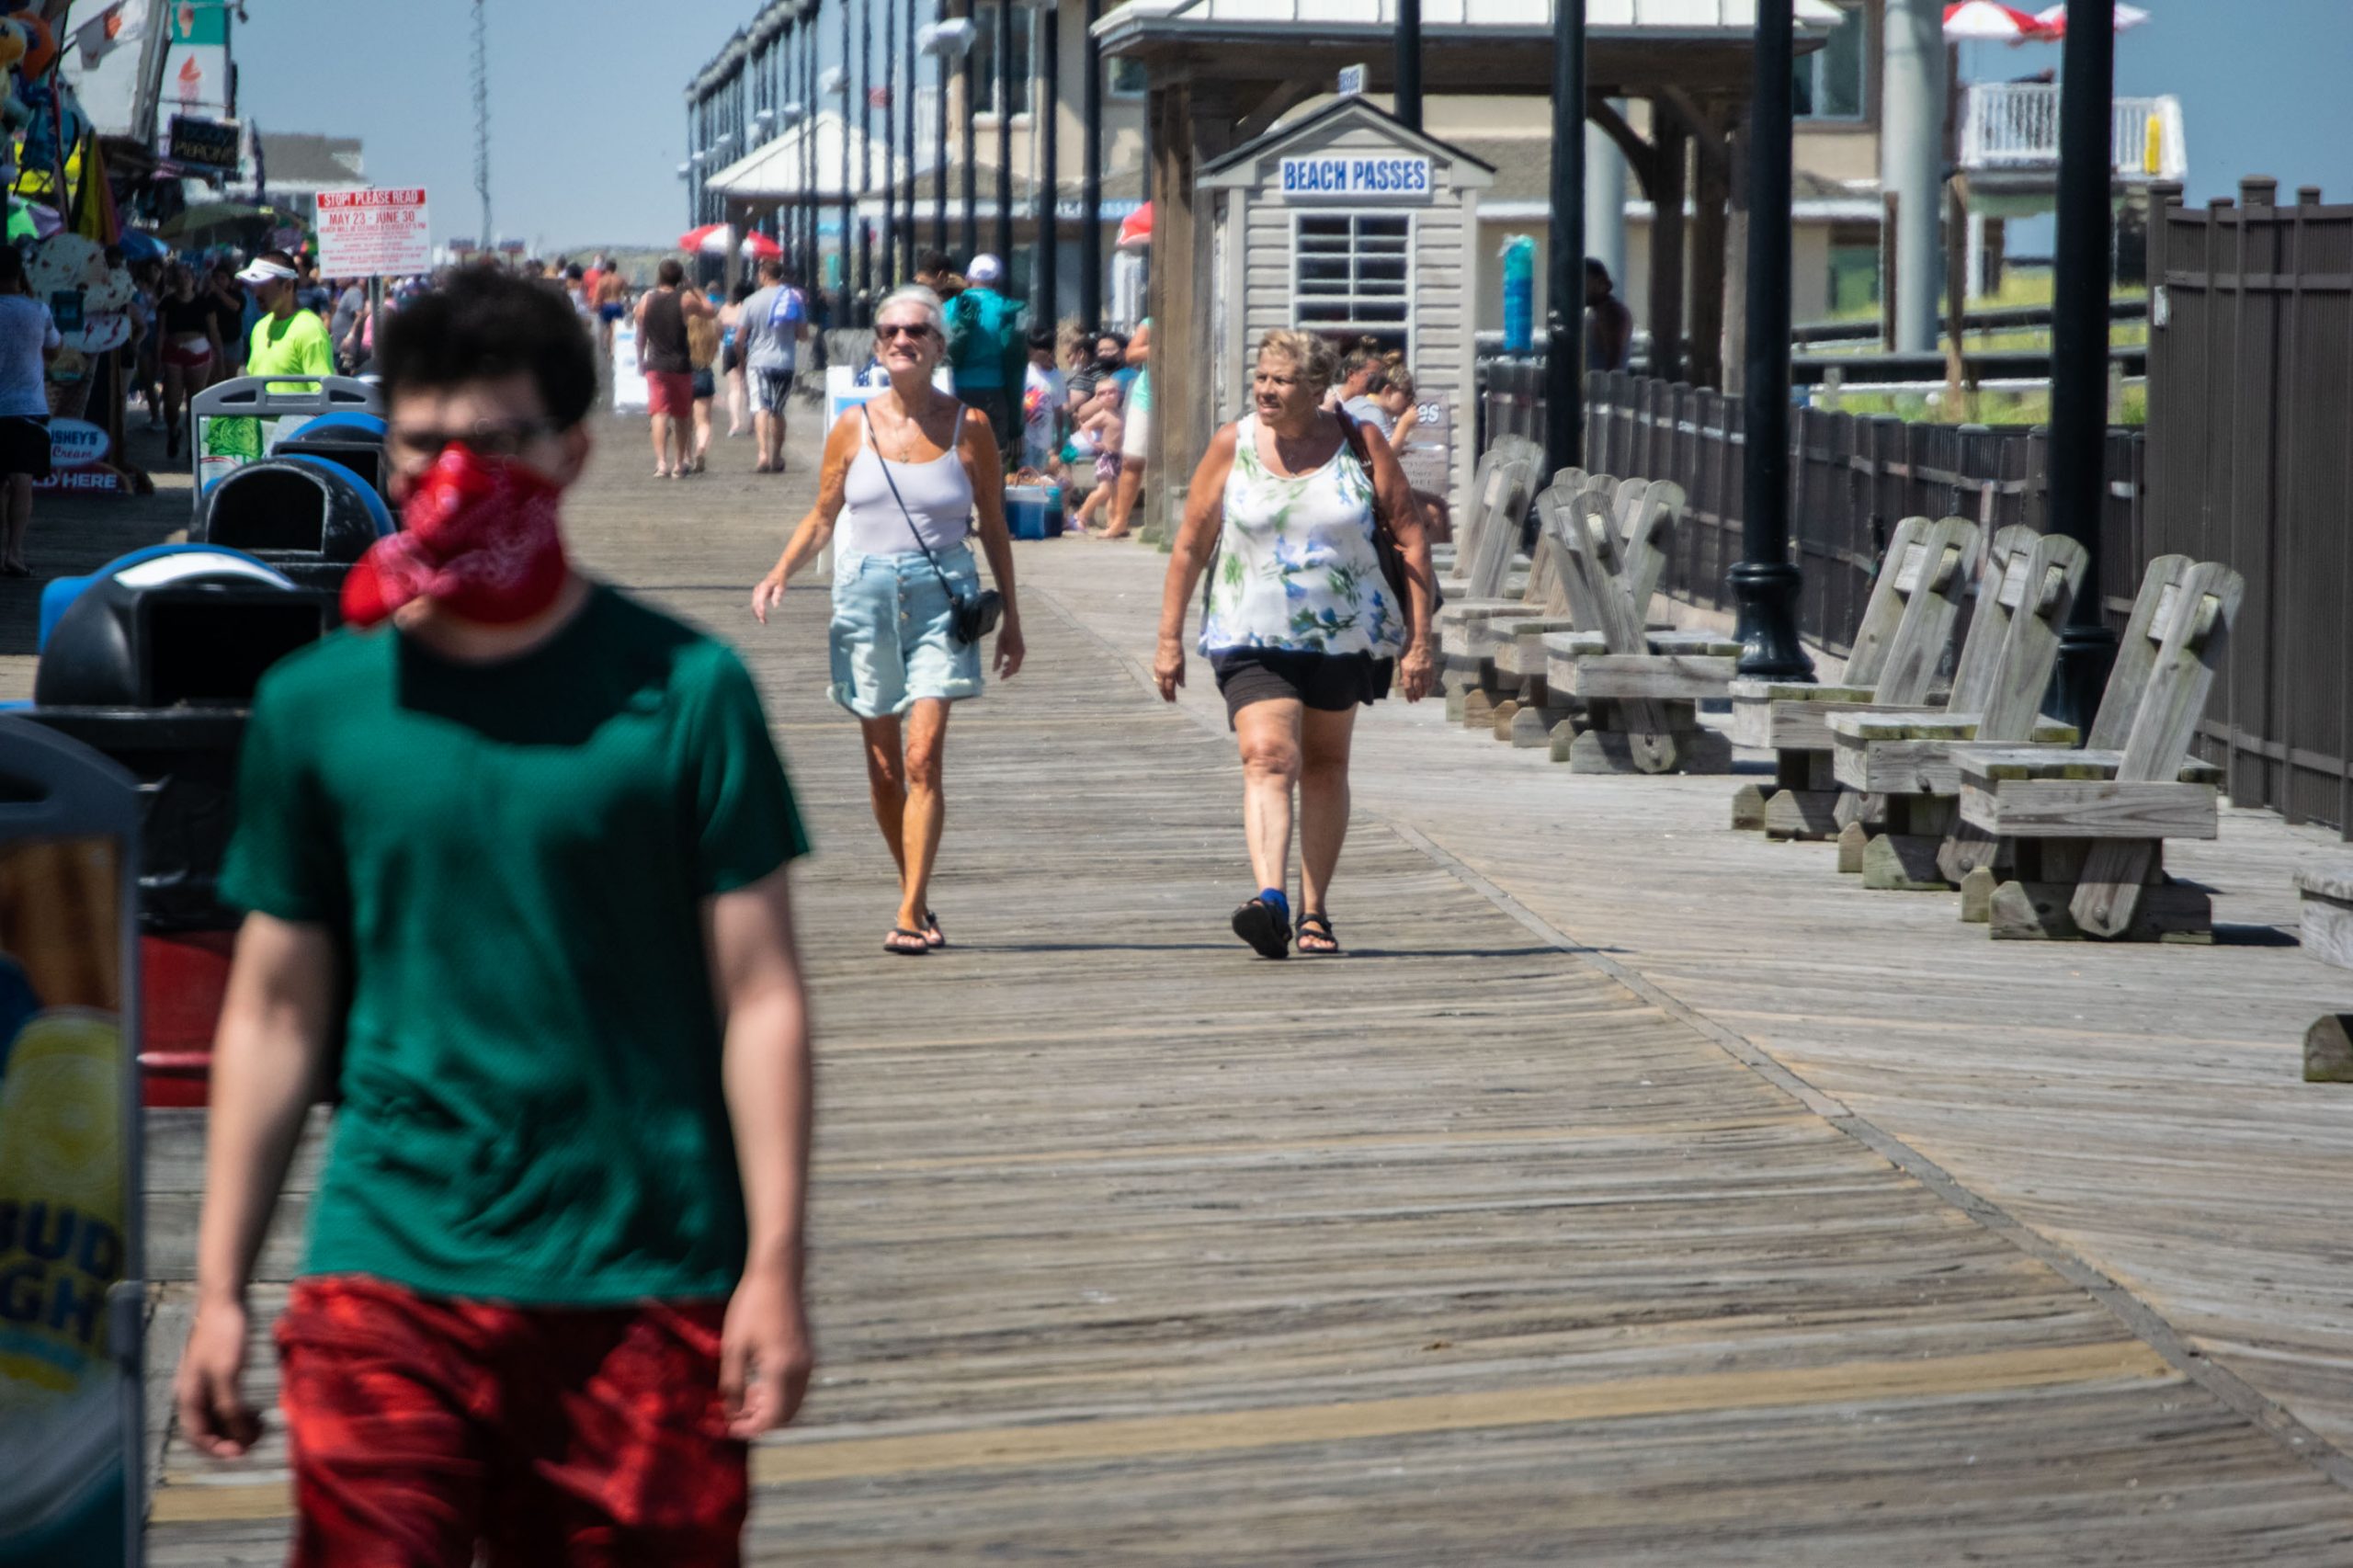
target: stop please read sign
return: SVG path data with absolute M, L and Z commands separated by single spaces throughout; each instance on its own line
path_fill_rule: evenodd
M 320 271 L 326 277 L 360 277 L 422 273 L 431 270 L 430 238 L 426 189 L 416 187 L 330 191 L 318 194 L 315 207 Z

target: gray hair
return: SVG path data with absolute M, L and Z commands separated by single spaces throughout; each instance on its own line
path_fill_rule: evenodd
M 938 295 L 930 288 L 919 284 L 908 283 L 892 290 L 876 305 L 873 319 L 879 323 L 884 312 L 900 304 L 910 304 L 919 307 L 924 312 L 932 329 L 944 337 L 946 329 L 943 304 Z

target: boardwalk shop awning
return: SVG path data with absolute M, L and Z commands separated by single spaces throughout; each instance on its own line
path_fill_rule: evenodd
M 1095 28 L 1107 51 L 1154 62 L 1215 62 L 1220 77 L 1237 82 L 1318 77 L 1327 83 L 1342 65 L 1367 65 L 1371 91 L 1392 86 L 1396 0 L 1131 0 L 1105 17 Z M 1587 0 L 1588 84 L 1603 97 L 1643 97 L 1669 84 L 1690 92 L 1720 87 L 1746 94 L 1756 0 Z M 1423 0 L 1424 89 L 1431 93 L 1549 93 L 1552 9 L 1549 0 Z M 1814 47 L 1842 17 L 1827 0 L 1795 0 L 1800 50 Z
M 790 129 L 710 177 L 705 187 L 733 201 L 756 203 L 814 199 L 820 202 L 838 202 L 846 199 L 843 185 L 845 136 L 849 156 L 849 199 L 856 199 L 906 176 L 906 160 L 892 158 L 881 138 L 870 138 L 854 127 L 847 127 L 841 114 L 828 109 Z M 804 182 L 801 152 L 804 136 L 813 141 L 814 181 Z M 858 165 L 861 158 L 867 162 L 863 178 Z

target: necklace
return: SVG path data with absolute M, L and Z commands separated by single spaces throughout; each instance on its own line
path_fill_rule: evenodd
M 896 460 L 904 464 L 912 463 L 916 434 L 920 431 L 919 420 L 902 397 L 900 403 L 899 416 L 902 422 L 899 432 L 901 456 Z

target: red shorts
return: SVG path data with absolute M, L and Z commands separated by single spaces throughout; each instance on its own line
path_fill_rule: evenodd
M 746 1446 L 728 1437 L 717 1387 L 722 1303 L 649 1304 L 620 1309 L 533 1309 L 419 1295 L 372 1278 L 334 1275 L 298 1281 L 276 1331 L 298 1509 L 295 1568 L 471 1568 L 479 1540 L 493 1565 L 654 1563 L 714 1568 L 737 1566 L 747 1501 Z
M 652 415 L 682 417 L 691 416 L 693 410 L 693 379 L 690 372 L 668 372 L 647 371 L 645 375 L 649 396 L 649 411 Z

